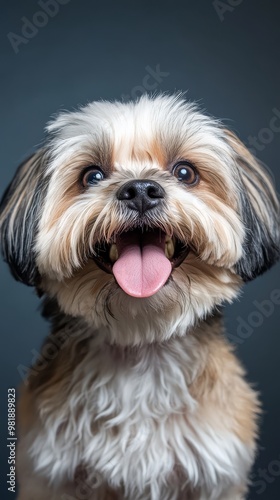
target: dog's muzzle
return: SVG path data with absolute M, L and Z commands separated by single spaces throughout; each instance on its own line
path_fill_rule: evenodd
M 159 183 L 146 179 L 135 179 L 125 183 L 117 192 L 116 196 L 122 207 L 128 212 L 133 211 L 135 216 L 131 227 L 115 232 L 109 242 L 99 242 L 95 245 L 92 257 L 98 265 L 105 271 L 113 274 L 117 283 L 126 294 L 139 298 L 150 297 L 160 290 L 168 281 L 174 268 L 179 266 L 188 255 L 190 247 L 171 234 L 166 234 L 157 220 L 160 215 L 158 211 L 162 208 L 166 195 L 165 191 Z

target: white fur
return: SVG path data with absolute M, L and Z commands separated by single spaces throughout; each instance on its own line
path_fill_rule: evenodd
M 100 479 L 99 484 L 88 496 L 86 500 L 101 500 L 108 485 L 117 491 L 124 489 L 126 500 L 190 500 L 237 500 L 241 500 L 246 489 L 248 473 L 254 457 L 257 404 L 257 398 L 242 379 L 244 373 L 232 357 L 233 372 L 219 358 L 219 352 L 212 354 L 213 381 L 206 368 L 210 360 L 210 342 L 222 333 L 220 325 L 215 332 L 205 320 L 225 301 L 230 302 L 237 296 L 243 279 L 250 279 L 268 267 L 263 250 L 266 244 L 273 241 L 272 232 L 278 210 L 271 185 L 254 160 L 234 136 L 224 129 L 219 122 L 203 114 L 192 104 L 186 102 L 179 96 L 143 97 L 135 103 L 93 103 L 76 112 L 60 114 L 48 127 L 48 142 L 36 159 L 26 163 L 23 178 L 9 197 L 6 207 L 8 250 L 13 266 L 18 245 L 21 265 L 28 250 L 33 258 L 27 261 L 26 271 L 33 271 L 30 281 L 58 305 L 60 312 L 54 318 L 54 330 L 58 331 L 64 321 L 76 325 L 75 336 L 67 347 L 72 363 L 59 354 L 69 370 L 61 374 L 59 363 L 29 393 L 37 412 L 34 427 L 21 438 L 19 456 L 22 486 L 20 500 L 68 500 L 65 494 L 74 492 L 74 481 L 77 468 L 85 469 L 89 477 Z M 140 299 L 129 297 L 117 284 L 113 275 L 105 273 L 95 262 L 98 245 L 115 241 L 118 234 L 136 227 L 140 229 L 152 228 L 174 237 L 185 245 L 188 254 L 163 287 L 152 297 Z M 141 216 L 134 210 L 128 210 L 117 196 L 118 189 L 131 179 L 148 179 L 161 185 L 165 195 L 160 207 Z M 178 182 L 173 167 L 183 160 L 192 163 L 199 175 L 199 183 L 192 185 Z M 85 168 L 95 165 L 104 170 L 104 179 L 97 184 L 85 187 L 81 181 Z M 231 407 L 225 394 L 227 387 L 218 385 L 224 369 L 229 381 L 234 371 L 237 380 L 236 399 Z M 29 168 L 33 169 L 33 202 L 26 203 Z M 78 341 L 85 338 L 88 342 L 85 357 L 78 362 Z M 211 401 L 211 385 L 199 380 L 202 372 L 218 390 Z M 195 400 L 192 390 L 196 382 L 202 392 Z M 221 351 L 231 355 L 223 344 Z M 253 255 L 246 256 L 249 247 Z
M 41 416 L 43 427 L 33 429 L 26 440 L 32 444 L 30 451 L 37 473 L 42 473 L 56 486 L 74 477 L 76 467 L 82 463 L 91 471 L 97 473 L 112 486 L 119 487 L 124 482 L 127 499 L 175 500 L 185 485 L 202 488 L 206 496 L 199 497 L 209 500 L 215 500 L 232 486 L 244 483 L 252 460 L 254 451 L 239 440 L 237 436 L 228 431 L 215 413 L 215 408 L 208 413 L 209 421 L 201 414 L 202 409 L 197 401 L 192 398 L 188 389 L 191 383 L 198 375 L 201 354 L 196 340 L 191 336 L 186 336 L 182 339 L 172 339 L 167 343 L 132 349 L 128 357 L 121 348 L 102 344 L 98 335 L 91 342 L 89 351 L 83 363 L 78 366 L 64 385 L 65 393 L 54 396 L 41 405 Z
M 62 113 L 47 127 L 51 137 L 49 146 L 50 158 L 44 175 L 51 175 L 45 202 L 40 215 L 38 237 L 36 243 L 37 263 L 41 272 L 62 279 L 83 264 L 84 258 L 78 250 L 78 244 L 83 239 L 85 252 L 90 245 L 91 240 L 85 240 L 86 228 L 94 220 L 91 236 L 95 233 L 99 223 L 103 223 L 104 237 L 109 237 L 105 222 L 114 213 L 118 213 L 118 226 L 131 223 L 133 215 L 127 221 L 127 214 L 122 214 L 114 193 L 127 180 L 134 178 L 147 178 L 159 182 L 166 191 L 167 207 L 163 210 L 161 224 L 163 228 L 171 227 L 177 217 L 178 207 L 185 212 L 184 224 L 189 226 L 189 231 L 196 232 L 198 226 L 205 231 L 204 247 L 198 250 L 202 259 L 221 266 L 226 262 L 228 267 L 235 264 L 241 256 L 244 231 L 239 215 L 236 210 L 239 200 L 239 189 L 240 179 L 237 166 L 230 147 L 225 140 L 225 133 L 218 121 L 200 113 L 194 104 L 186 102 L 178 96 L 159 96 L 154 99 L 143 97 L 137 103 L 124 103 L 94 102 L 74 113 Z M 212 208 L 211 204 L 200 199 L 198 192 L 188 192 L 167 170 L 182 158 L 192 160 L 202 172 L 212 172 L 214 185 L 218 180 L 222 184 L 228 198 L 226 204 L 216 197 L 217 209 Z M 62 201 L 69 184 L 76 182 L 82 168 L 94 162 L 94 151 L 106 149 L 112 150 L 114 172 L 110 177 L 88 191 L 77 196 L 57 221 L 57 203 Z M 153 156 L 153 141 L 157 141 L 165 159 L 165 165 L 160 164 Z M 71 237 L 71 253 L 66 261 L 62 255 L 58 266 L 58 258 L 65 243 Z M 107 189 L 114 183 L 116 190 L 108 195 Z M 136 159 L 144 153 L 147 158 L 144 162 Z M 50 222 L 53 218 L 55 222 L 50 228 Z M 210 198 L 214 199 L 215 187 Z M 180 236 L 191 238 L 191 234 Z

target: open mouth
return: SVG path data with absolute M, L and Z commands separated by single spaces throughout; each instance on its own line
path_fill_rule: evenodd
M 100 268 L 107 272 L 112 273 L 120 287 L 129 295 L 136 297 L 148 297 L 153 295 L 163 287 L 169 278 L 173 269 L 179 266 L 188 255 L 190 248 L 175 237 L 171 237 L 167 235 L 159 229 L 144 228 L 140 228 L 124 232 L 117 235 L 112 243 L 95 245 L 94 252 L 92 257 Z

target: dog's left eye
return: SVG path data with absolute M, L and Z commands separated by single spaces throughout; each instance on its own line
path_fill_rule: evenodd
M 103 178 L 104 180 L 104 174 L 100 168 L 98 167 L 90 167 L 86 169 L 82 175 L 82 183 L 84 187 L 89 187 L 98 184 Z
M 191 164 L 187 162 L 178 162 L 173 168 L 172 172 L 175 177 L 180 181 L 188 185 L 193 185 L 197 183 L 199 179 L 199 175 L 196 168 Z

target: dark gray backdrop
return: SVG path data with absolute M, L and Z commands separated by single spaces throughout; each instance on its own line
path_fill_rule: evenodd
M 128 98 L 141 94 L 146 86 L 154 83 L 154 90 L 188 90 L 188 98 L 198 100 L 211 113 L 226 120 L 247 144 L 253 140 L 248 137 L 257 137 L 257 154 L 271 169 L 280 187 L 279 162 L 280 119 L 272 121 L 273 116 L 280 115 L 279 76 L 279 44 L 280 7 L 277 1 L 239 0 L 220 2 L 189 0 L 168 2 L 128 1 L 95 1 L 61 0 L 60 6 L 47 15 L 38 14 L 42 9 L 39 1 L 1 0 L 1 78 L 2 86 L 1 101 L 2 149 L 0 169 L 0 186 L 1 194 L 14 173 L 17 165 L 42 139 L 44 126 L 50 115 L 63 108 L 69 109 L 94 99 Z M 250 499 L 274 500 L 280 496 L 280 446 L 279 431 L 280 413 L 279 394 L 280 390 L 279 338 L 280 305 L 274 302 L 279 288 L 280 265 L 245 288 L 241 300 L 225 310 L 228 330 L 248 373 L 248 378 L 260 391 L 264 408 L 261 424 L 259 453 L 253 473 Z M 33 359 L 48 328 L 37 312 L 39 302 L 32 290 L 13 281 L 5 265 L 1 262 L 0 309 L 2 342 L 1 353 L 1 499 L 15 498 L 6 488 L 7 436 L 7 387 L 19 386 L 24 369 Z M 42 27 L 24 28 L 22 17 Z M 152 78 L 144 78 L 158 68 L 163 75 Z M 265 310 L 256 314 L 264 300 Z

